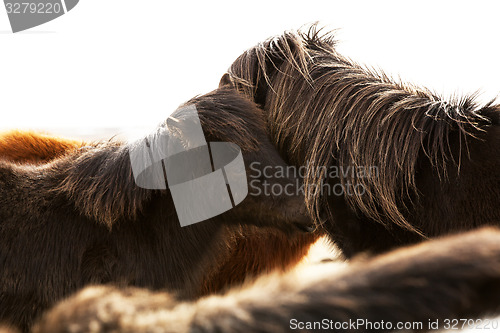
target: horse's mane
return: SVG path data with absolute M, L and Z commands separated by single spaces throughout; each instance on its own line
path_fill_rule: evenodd
M 469 138 L 479 135 L 487 125 L 498 121 L 500 109 L 491 102 L 480 107 L 473 96 L 452 99 L 447 101 L 429 90 L 397 82 L 381 72 L 367 69 L 338 54 L 335 49 L 335 42 L 331 33 L 322 34 L 315 25 L 305 32 L 289 32 L 267 40 L 248 50 L 234 62 L 220 84 L 230 84 L 258 103 L 268 113 L 268 124 L 272 139 L 288 161 L 294 165 L 332 166 L 361 168 L 378 167 L 377 177 L 358 177 L 356 172 L 339 178 L 341 183 L 361 184 L 366 191 L 363 195 L 352 195 L 344 197 L 350 205 L 370 218 L 384 224 L 389 221 L 415 232 L 419 232 L 416 227 L 409 224 L 404 217 L 405 204 L 411 201 L 412 193 L 418 195 L 415 183 L 417 160 L 422 156 L 426 156 L 441 178 L 446 177 L 446 167 L 451 162 L 459 167 Z M 322 178 L 317 175 L 318 169 L 309 168 L 304 181 L 306 191 L 321 185 Z M 307 196 L 308 208 L 319 218 L 322 196 L 309 192 Z M 455 145 L 459 147 L 457 152 L 451 148 Z
M 27 179 L 46 178 L 51 177 L 54 186 L 48 190 L 54 195 L 62 195 L 72 200 L 77 208 L 83 215 L 102 223 L 110 228 L 121 219 L 135 220 L 142 212 L 144 203 L 151 198 L 152 191 L 138 187 L 135 182 L 130 160 L 130 150 L 136 146 L 138 142 L 126 143 L 113 140 L 89 143 L 85 145 L 81 142 L 52 138 L 33 133 L 12 132 L 0 137 L 0 167 L 7 171 L 20 175 Z M 181 106 L 196 105 L 199 117 L 207 138 L 217 140 L 228 137 L 246 153 L 257 151 L 262 143 L 256 136 L 266 126 L 260 109 L 232 89 L 219 89 L 203 95 L 193 98 Z M 158 129 L 146 136 L 150 141 L 158 139 L 158 132 L 167 125 L 163 122 Z M 26 161 L 49 161 L 45 164 L 37 165 L 12 164 L 11 162 L 21 162 Z

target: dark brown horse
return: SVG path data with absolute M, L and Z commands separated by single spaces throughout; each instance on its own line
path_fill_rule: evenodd
M 260 228 L 242 224 L 241 230 L 236 230 L 227 240 L 227 251 L 229 255 L 222 264 L 214 263 L 218 266 L 216 271 L 202 282 L 202 291 L 200 295 L 210 294 L 241 283 L 248 278 L 277 270 L 286 270 L 300 261 L 307 253 L 312 243 L 318 239 L 320 233 L 299 233 L 287 234 L 273 228 Z M 11 161 L 22 164 L 39 164 L 49 162 L 68 154 L 73 153 L 78 149 L 92 144 L 84 142 L 31 131 L 20 131 L 16 130 L 0 134 L 0 159 Z
M 330 35 L 321 36 L 315 25 L 308 33 L 287 33 L 270 39 L 248 50 L 235 61 L 221 81 L 221 86 L 234 86 L 265 110 L 271 139 L 287 162 L 293 165 L 309 167 L 305 179 L 308 209 L 321 221 L 320 214 L 328 218 L 324 226 L 331 238 L 343 251 L 347 257 L 363 251 L 378 252 L 440 235 L 469 230 L 482 225 L 500 225 L 500 106 L 489 103 L 480 107 L 472 97 L 450 100 L 445 100 L 425 89 L 393 81 L 383 74 L 370 71 L 338 54 L 333 39 Z M 357 190 L 348 193 L 349 187 L 355 186 Z M 345 190 L 332 193 L 331 188 Z
M 233 210 L 206 221 L 185 227 L 180 227 L 169 191 L 141 189 L 135 184 L 129 154 L 130 145 L 111 142 L 82 146 L 77 142 L 49 142 L 45 147 L 56 147 L 32 155 L 31 163 L 25 163 L 35 138 L 16 134 L 26 140 L 14 145 L 19 148 L 13 153 L 14 147 L 4 150 L 6 156 L 0 164 L 0 321 L 15 325 L 26 331 L 38 315 L 64 297 L 89 284 L 113 284 L 119 286 L 136 286 L 174 291 L 181 298 L 195 298 L 242 280 L 247 276 L 276 267 L 284 268 L 299 260 L 316 236 L 303 237 L 298 227 L 306 230 L 312 222 L 305 209 L 303 196 L 249 196 Z M 241 147 L 247 165 L 254 160 L 266 165 L 285 165 L 268 138 L 262 111 L 236 92 L 228 89 L 222 89 L 190 101 L 188 105 L 195 105 L 207 140 L 232 142 Z M 278 241 L 278 245 L 266 247 L 287 253 L 283 263 L 276 260 L 259 256 L 239 251 L 238 247 L 249 243 L 267 228 L 269 232 L 263 238 L 269 242 Z M 293 179 L 280 179 L 283 186 Z M 291 238 L 281 236 L 285 231 Z M 51 160 L 49 155 L 61 157 Z

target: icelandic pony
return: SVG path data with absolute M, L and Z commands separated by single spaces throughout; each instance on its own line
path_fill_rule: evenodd
M 291 243 L 303 241 L 296 234 L 311 226 L 311 219 L 305 209 L 303 196 L 249 196 L 235 208 L 214 218 L 189 226 L 181 227 L 176 216 L 170 192 L 165 190 L 149 190 L 138 187 L 134 180 L 129 152 L 135 145 L 115 142 L 105 142 L 75 149 L 77 145 L 61 156 L 46 163 L 22 163 L 0 160 L 0 321 L 28 331 L 33 320 L 56 302 L 89 284 L 110 284 L 122 287 L 131 286 L 168 290 L 183 298 L 194 298 L 222 287 L 217 281 L 221 268 L 229 262 L 231 255 L 242 256 L 229 251 L 234 246 L 242 225 L 276 228 L 291 235 Z M 187 102 L 196 106 L 202 127 L 208 141 L 228 141 L 236 144 L 241 148 L 246 165 L 256 160 L 265 165 L 286 165 L 268 139 L 262 113 L 254 104 L 230 89 L 220 89 Z M 279 179 L 283 187 L 293 179 Z
M 241 230 L 237 230 L 226 240 L 227 244 L 226 252 L 229 254 L 223 263 L 218 265 L 217 271 L 203 281 L 200 296 L 220 291 L 241 283 L 246 280 L 256 276 L 278 270 L 285 271 L 299 262 L 307 253 L 310 247 L 319 237 L 319 233 L 302 233 L 286 234 L 273 228 L 259 228 L 252 226 L 241 226 Z M 77 140 L 65 138 L 33 131 L 26 131 L 14 130 L 0 134 L 0 159 L 23 164 L 39 164 L 48 162 L 74 152 L 78 149 L 93 144 Z
M 426 89 L 393 81 L 384 74 L 369 70 L 337 53 L 332 35 L 321 35 L 315 25 L 306 33 L 290 32 L 269 39 L 246 51 L 230 67 L 227 74 L 223 76 L 220 86 L 233 86 L 265 110 L 270 139 L 288 164 L 308 167 L 304 179 L 308 209 L 325 228 L 333 242 L 341 248 L 347 258 L 361 252 L 378 253 L 398 246 L 417 242 L 440 235 L 464 231 L 484 225 L 500 226 L 500 106 L 490 103 L 480 106 L 470 97 L 446 100 Z

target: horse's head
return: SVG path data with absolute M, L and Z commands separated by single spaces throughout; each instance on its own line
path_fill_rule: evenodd
M 477 161 L 472 161 L 467 148 L 473 145 L 476 151 L 491 150 L 492 130 L 487 139 L 483 134 L 498 118 L 498 108 L 489 104 L 480 108 L 472 97 L 446 101 L 429 90 L 398 82 L 383 73 L 364 68 L 337 53 L 333 39 L 329 35 L 321 36 L 314 25 L 307 33 L 288 32 L 259 44 L 243 53 L 231 66 L 221 80 L 220 86 L 233 86 L 264 110 L 271 141 L 288 164 L 307 168 L 304 179 L 307 206 L 317 223 L 328 220 L 324 225 L 345 251 L 354 253 L 365 249 L 379 251 L 401 244 L 413 242 L 458 229 L 469 229 L 475 225 L 492 223 L 499 213 L 493 202 L 499 201 L 495 167 L 489 168 L 489 177 L 478 179 L 481 188 L 494 197 L 488 205 L 496 213 L 492 215 L 480 209 L 485 203 L 476 193 L 477 187 L 467 180 L 485 167 L 483 154 L 476 154 Z M 457 198 L 468 201 L 474 209 L 457 214 L 465 206 L 458 203 Z M 467 176 L 459 170 L 468 170 L 467 165 L 471 167 Z M 449 187 L 450 181 L 462 187 Z M 488 140 L 490 144 L 483 144 L 477 139 Z M 449 212 L 443 216 L 442 208 Z M 496 159 L 491 165 L 500 164 Z

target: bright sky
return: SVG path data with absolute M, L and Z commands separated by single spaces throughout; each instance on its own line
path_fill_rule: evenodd
M 424 1 L 414 2 L 392 1 L 250 1 L 202 1 L 197 4 L 191 2 L 156 0 L 133 1 L 129 0 L 81 0 L 77 7 L 62 17 L 24 33 L 11 34 L 5 9 L 0 7 L 0 128 L 90 128 L 109 127 L 118 128 L 151 127 L 163 120 L 181 103 L 194 96 L 214 89 L 225 70 L 241 52 L 267 37 L 316 21 L 331 29 L 338 28 L 339 50 L 356 61 L 384 69 L 388 73 L 447 94 L 483 90 L 485 99 L 493 97 L 500 91 L 499 1 Z

